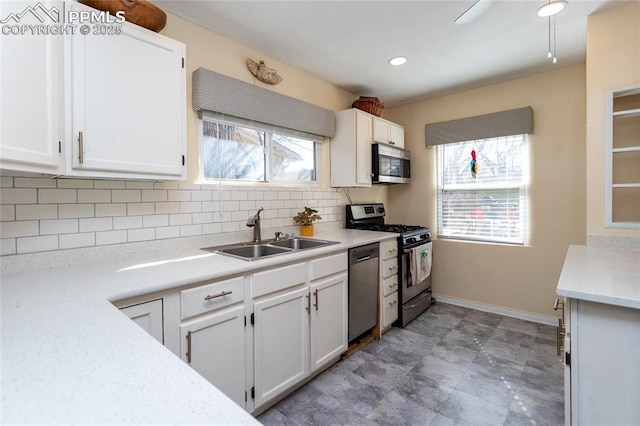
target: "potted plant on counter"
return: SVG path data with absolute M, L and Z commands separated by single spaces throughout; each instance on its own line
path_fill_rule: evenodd
M 303 211 L 297 213 L 293 218 L 293 219 L 296 224 L 301 226 L 301 236 L 313 236 L 314 232 L 313 226 L 313 222 L 322 218 L 317 214 L 318 210 L 311 208 L 305 206 Z

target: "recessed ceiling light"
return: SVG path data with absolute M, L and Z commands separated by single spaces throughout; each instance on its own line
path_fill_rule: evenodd
M 405 64 L 407 62 L 407 58 L 403 56 L 397 56 L 399 57 L 394 57 L 388 60 L 388 62 L 392 65 L 397 66 Z
M 556 14 L 563 10 L 567 3 L 566 1 L 558 0 L 557 1 L 553 1 L 543 6 L 538 9 L 537 14 L 540 17 L 548 17 Z

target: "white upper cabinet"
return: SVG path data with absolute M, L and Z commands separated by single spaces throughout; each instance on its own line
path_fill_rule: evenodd
M 372 115 L 357 109 L 350 109 L 336 113 L 336 133 L 331 142 L 331 187 L 367 187 L 372 185 L 371 169 Z
M 70 58 L 67 80 L 71 92 L 68 110 L 70 115 L 68 140 L 67 175 L 79 176 L 163 179 L 181 179 L 185 177 L 184 157 L 186 153 L 185 115 L 186 111 L 184 58 L 185 45 L 129 23 L 122 23 L 122 34 L 84 35 L 77 33 L 68 39 L 67 52 Z M 83 9 L 81 4 L 69 3 L 68 8 Z
M 55 175 L 61 174 L 63 167 L 63 155 L 59 152 L 63 138 L 62 91 L 62 35 L 25 35 L 2 34 L 0 40 L 0 168 L 6 170 L 41 173 Z M 0 18 L 8 17 L 12 13 L 19 14 L 31 3 L 0 1 Z M 55 7 L 62 11 L 60 2 L 41 1 L 45 9 Z M 31 15 L 26 15 L 22 18 L 25 24 L 31 19 L 36 19 Z
M 404 127 L 383 119 L 377 117 L 373 117 L 373 142 L 382 143 L 390 145 L 399 148 L 404 148 Z

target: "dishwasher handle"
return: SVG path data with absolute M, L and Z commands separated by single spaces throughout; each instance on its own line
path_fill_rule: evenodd
M 371 259 L 371 255 L 367 255 L 356 259 L 356 263 L 359 263 L 364 261 L 369 260 Z
M 350 249 L 349 252 L 349 264 L 354 265 L 365 261 L 377 259 L 379 256 L 379 243 L 371 244 Z

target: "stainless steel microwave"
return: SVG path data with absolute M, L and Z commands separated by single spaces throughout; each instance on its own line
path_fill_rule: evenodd
M 406 183 L 410 182 L 410 152 L 402 149 L 384 144 L 374 143 L 372 146 L 372 184 L 385 184 Z

